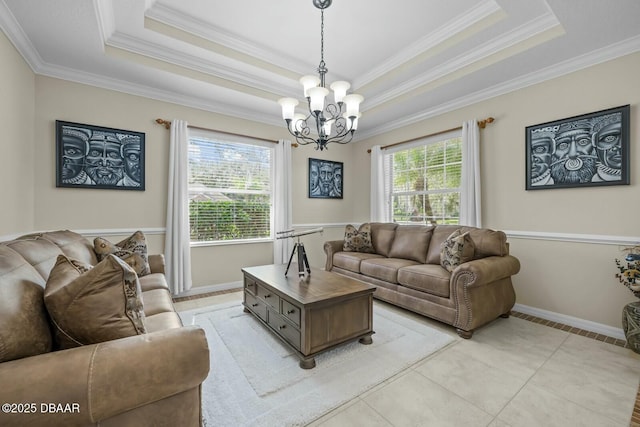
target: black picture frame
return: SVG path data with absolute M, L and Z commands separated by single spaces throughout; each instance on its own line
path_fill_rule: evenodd
M 343 199 L 343 177 L 344 167 L 343 162 L 332 161 L 319 159 L 309 158 L 308 191 L 308 198 L 336 199 Z
M 587 187 L 618 185 L 629 185 L 630 181 L 629 173 L 630 163 L 630 105 L 622 106 L 526 127 L 525 131 L 526 143 L 525 155 L 526 159 L 526 190 Z
M 145 133 L 56 120 L 56 187 L 130 190 L 145 191 Z

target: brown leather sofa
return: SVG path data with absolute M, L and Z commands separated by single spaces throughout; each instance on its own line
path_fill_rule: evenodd
M 475 329 L 499 317 L 508 317 L 515 302 L 515 294 L 510 276 L 519 273 L 520 265 L 519 260 L 510 255 L 506 235 L 501 231 L 449 225 L 423 226 L 413 225 L 400 225 L 393 223 L 371 223 L 371 237 L 374 253 L 343 251 L 344 240 L 329 241 L 325 243 L 324 250 L 327 256 L 325 269 L 362 280 L 377 287 L 373 297 L 454 326 L 461 337 L 470 339 Z M 450 272 L 442 266 L 440 257 L 442 244 L 457 229 L 469 233 L 475 247 L 471 261 L 462 263 Z
M 196 327 L 184 327 L 174 308 L 164 274 L 164 259 L 162 255 L 149 255 L 151 274 L 139 278 L 144 306 L 146 333 L 57 351 L 50 317 L 45 306 L 43 295 L 49 274 L 60 254 L 93 265 L 97 263 L 96 255 L 90 242 L 79 234 L 67 230 L 27 235 L 0 244 L 0 405 L 0 426 L 201 426 L 201 385 L 209 372 L 209 351 L 204 331 Z

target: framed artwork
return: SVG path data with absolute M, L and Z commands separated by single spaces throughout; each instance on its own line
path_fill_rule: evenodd
M 592 113 L 526 127 L 526 190 L 600 186 L 629 184 L 630 106 L 626 105 Z
M 318 198 L 343 199 L 343 162 L 338 162 L 309 158 L 309 171 L 308 198 Z
M 56 121 L 56 187 L 87 188 L 100 189 L 145 190 L 145 133 L 136 132 L 62 121 Z

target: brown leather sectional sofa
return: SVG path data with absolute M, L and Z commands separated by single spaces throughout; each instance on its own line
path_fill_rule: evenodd
M 515 294 L 510 277 L 519 272 L 520 266 L 519 260 L 510 255 L 505 233 L 488 229 L 447 225 L 428 226 L 400 225 L 393 223 L 370 223 L 373 253 L 343 251 L 344 240 L 329 241 L 325 243 L 324 250 L 327 256 L 325 270 L 356 278 L 377 286 L 374 297 L 379 299 L 454 326 L 461 337 L 470 339 L 475 329 L 499 317 L 508 317 L 515 302 Z M 457 229 L 469 233 L 475 247 L 472 261 L 461 263 L 451 273 L 441 265 L 441 256 L 442 243 Z
M 0 403 L 5 404 L 0 415 L 0 426 L 201 426 L 201 385 L 209 372 L 209 351 L 204 331 L 196 327 L 184 327 L 174 308 L 164 274 L 164 260 L 162 255 L 149 255 L 151 273 L 139 278 L 144 306 L 146 333 L 56 351 L 56 341 L 52 321 L 43 301 L 44 290 L 49 274 L 60 254 L 93 265 L 97 263 L 96 255 L 90 242 L 79 234 L 69 231 L 57 231 L 23 236 L 14 240 L 0 243 Z M 85 321 L 92 321 L 92 310 L 87 310 Z

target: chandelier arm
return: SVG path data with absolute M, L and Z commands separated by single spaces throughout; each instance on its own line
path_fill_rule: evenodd
M 337 135 L 333 137 L 327 139 L 326 143 L 333 143 L 346 144 L 350 142 L 353 138 L 354 132 L 353 130 L 349 130 L 346 134 L 342 135 Z M 347 141 L 344 139 L 348 137 Z
M 320 62 L 317 70 L 319 78 L 305 76 L 300 80 L 304 87 L 309 113 L 305 119 L 296 119 L 295 108 L 298 103 L 296 99 L 282 98 L 280 101 L 289 133 L 293 136 L 299 144 L 304 145 L 316 143 L 316 150 L 328 149 L 327 144 L 332 143 L 347 144 L 352 140 L 356 130 L 354 126 L 359 115 L 358 110 L 359 103 L 363 100 L 363 96 L 354 94 L 345 95 L 350 86 L 348 82 L 335 82 L 330 87 L 335 92 L 334 96 L 337 102 L 331 103 L 323 98 L 328 94 L 325 84 L 325 77 L 328 72 L 324 58 L 324 10 L 330 6 L 333 0 L 312 0 L 315 7 L 321 10 L 320 35 Z M 312 118 L 315 123 L 316 138 L 312 137 L 310 122 Z M 318 85 L 324 90 L 314 90 L 313 97 L 307 93 Z M 313 111 L 311 105 L 312 98 L 314 102 L 314 108 L 318 102 L 318 111 Z M 319 101 L 326 102 L 326 106 L 320 107 Z M 342 112 L 346 109 L 349 113 L 349 117 Z M 315 97 L 322 96 L 322 99 Z

